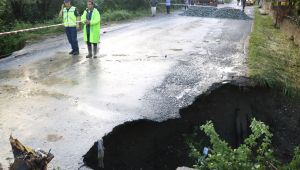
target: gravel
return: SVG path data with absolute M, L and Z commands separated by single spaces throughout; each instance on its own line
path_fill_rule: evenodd
M 193 16 L 206 17 L 210 17 L 212 14 L 213 13 L 218 10 L 216 7 L 201 7 L 191 6 L 188 10 L 183 13 L 182 15 L 189 16 Z
M 206 7 L 192 6 L 186 11 L 182 14 L 180 15 L 189 16 L 207 17 L 216 18 L 227 18 L 232 19 L 247 20 L 252 19 L 244 13 L 244 12 L 239 9 L 231 8 L 232 7 L 219 8 L 219 9 L 215 7 Z

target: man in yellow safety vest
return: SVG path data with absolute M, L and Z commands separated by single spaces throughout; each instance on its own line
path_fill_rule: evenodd
M 60 17 L 63 16 L 63 20 L 66 34 L 69 42 L 72 48 L 72 51 L 68 54 L 73 55 L 79 55 L 79 50 L 77 38 L 77 29 L 81 28 L 79 27 L 80 15 L 76 7 L 72 6 L 71 4 L 71 0 L 64 0 L 64 4 L 62 6 L 61 10 L 59 14 Z

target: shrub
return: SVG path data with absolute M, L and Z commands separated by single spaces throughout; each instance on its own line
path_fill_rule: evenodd
M 125 10 L 117 10 L 111 11 L 112 10 L 108 11 L 102 15 L 102 20 L 105 21 L 117 21 L 124 20 L 128 19 L 132 17 L 132 14 Z
M 295 148 L 295 155 L 293 159 L 290 164 L 286 165 L 282 165 L 273 155 L 273 151 L 271 148 L 271 141 L 272 135 L 269 130 L 269 127 L 262 122 L 253 119 L 253 120 L 250 126 L 252 133 L 246 140 L 245 138 L 244 144 L 241 145 L 236 149 L 231 148 L 228 143 L 220 139 L 219 135 L 217 134 L 211 121 L 207 122 L 206 124 L 201 126 L 201 130 L 209 137 L 212 148 L 207 158 L 201 155 L 201 152 L 196 149 L 195 147 L 191 147 L 191 152 L 194 157 L 197 161 L 195 167 L 195 168 L 200 169 L 216 169 L 229 170 L 252 169 L 280 169 L 295 170 L 300 168 L 300 152 L 299 148 Z

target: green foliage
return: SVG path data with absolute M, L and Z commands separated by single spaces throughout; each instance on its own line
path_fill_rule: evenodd
M 202 141 L 201 136 L 199 136 L 197 132 L 199 129 L 200 128 L 195 128 L 193 133 L 191 134 L 184 134 L 185 143 L 190 149 L 189 157 L 192 158 L 196 158 L 197 164 L 202 162 L 204 158 L 205 157 L 201 155 L 201 152 L 199 152 L 200 149 L 204 147 L 203 140 Z
M 237 169 L 235 170 L 244 169 L 252 169 L 250 168 L 259 169 L 265 169 L 269 166 L 266 163 L 266 161 L 274 162 L 274 159 L 272 155 L 272 151 L 269 148 L 271 143 L 271 139 L 272 135 L 270 134 L 268 126 L 267 126 L 261 122 L 259 122 L 254 119 L 250 127 L 251 127 L 252 133 L 239 148 L 233 149 L 224 141 L 220 139 L 213 126 L 212 122 L 209 122 L 205 125 L 201 126 L 201 128 L 204 132 L 204 133 L 210 137 L 210 141 L 212 145 L 212 152 L 209 156 L 205 161 L 206 163 L 200 166 L 200 168 L 219 169 Z M 262 143 L 258 146 L 258 139 L 262 138 Z
M 207 158 L 204 158 L 198 150 L 192 145 L 191 155 L 196 159 L 196 163 L 195 168 L 200 169 L 216 169 L 229 170 L 252 169 L 264 170 L 267 169 L 278 169 L 295 170 L 300 168 L 300 152 L 299 148 L 295 148 L 295 155 L 293 159 L 290 164 L 286 165 L 282 165 L 273 155 L 273 151 L 271 148 L 271 143 L 272 135 L 270 132 L 269 127 L 262 122 L 253 119 L 250 127 L 252 132 L 250 136 L 236 149 L 231 148 L 228 143 L 221 139 L 215 130 L 214 126 L 211 121 L 207 122 L 206 124 L 201 126 L 201 130 L 209 137 L 212 148 Z
M 290 4 L 292 11 L 291 11 L 294 15 L 299 16 L 300 16 L 300 0 L 290 0 L 290 2 L 289 0 Z
M 299 170 L 300 168 L 300 151 L 299 147 L 296 147 L 294 151 L 294 156 L 291 162 L 283 168 L 281 169 L 288 170 Z
M 248 60 L 248 64 L 250 73 L 250 77 L 256 80 L 260 84 L 269 86 L 269 87 L 282 89 L 283 92 L 289 95 L 298 95 L 300 88 L 300 49 L 282 33 L 283 32 L 279 29 L 274 28 L 273 21 L 270 16 L 263 16 L 259 14 L 258 10 L 256 10 L 253 30 L 250 36 L 248 51 L 249 56 Z
M 61 27 L 54 27 L 52 28 L 42 29 L 30 32 L 24 33 L 12 34 L 10 35 L 0 36 L 0 58 L 10 54 L 12 52 L 24 47 L 26 41 L 29 40 L 33 41 L 36 40 L 41 39 L 47 35 L 52 35 L 63 32 L 63 28 Z M 33 24 L 25 22 L 15 22 L 14 27 L 4 25 L 0 24 L 0 32 L 4 31 L 17 30 L 35 27 L 47 25 L 49 25 L 61 23 L 60 19 L 56 18 L 57 19 L 50 20 L 46 22 L 42 22 L 38 24 Z M 1 24 L 1 19 L 0 22 Z
M 129 11 L 123 10 L 117 10 L 111 11 L 112 10 L 108 11 L 102 15 L 102 20 L 105 21 L 116 21 L 125 20 L 131 18 L 132 18 L 132 13 L 127 12 Z
M 231 3 L 233 1 L 231 0 L 224 0 L 224 3 Z

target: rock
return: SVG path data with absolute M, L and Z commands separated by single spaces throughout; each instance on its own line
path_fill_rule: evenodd
M 225 18 L 236 19 L 245 20 L 252 19 L 249 17 L 243 12 L 239 9 L 238 9 L 227 7 L 224 8 L 221 8 L 217 10 L 217 11 L 212 14 L 212 17 L 219 18 Z
M 244 13 L 244 12 L 239 9 L 237 9 L 229 7 L 221 8 L 219 9 L 215 7 L 204 7 L 194 6 L 190 8 L 182 14 L 180 15 L 189 16 L 207 17 L 216 18 L 225 18 L 234 19 L 245 20 L 252 19 Z
M 259 9 L 259 13 L 262 15 L 267 15 L 268 14 L 265 10 L 261 9 Z
M 205 17 L 209 17 L 213 14 L 212 13 L 218 10 L 216 7 L 203 7 L 195 6 L 191 6 L 188 10 L 183 13 L 182 15 L 187 16 L 192 16 Z

